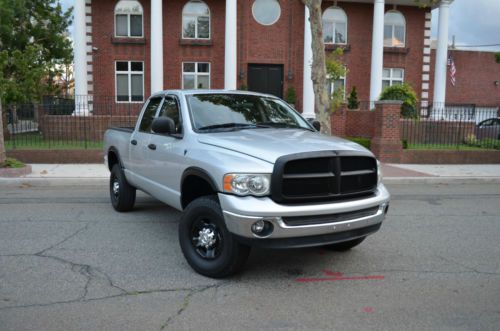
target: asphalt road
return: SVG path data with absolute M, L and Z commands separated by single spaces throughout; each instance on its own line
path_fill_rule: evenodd
M 318 248 L 282 251 L 253 250 L 244 273 L 230 279 L 214 280 L 195 274 L 183 259 L 176 236 L 179 213 L 144 195 L 139 195 L 137 207 L 133 212 L 118 215 L 110 206 L 105 186 L 89 187 L 0 187 L 0 330 L 145 330 L 178 329 L 219 330 L 223 329 L 336 330 L 500 330 L 500 189 L 497 185 L 412 185 L 390 185 L 393 198 L 389 214 L 382 230 L 348 253 L 334 253 Z

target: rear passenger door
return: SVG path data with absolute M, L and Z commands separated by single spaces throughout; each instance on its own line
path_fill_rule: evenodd
M 149 100 L 135 129 L 130 139 L 129 149 L 130 163 L 130 169 L 137 178 L 138 180 L 143 181 L 147 176 L 149 165 L 147 159 L 149 148 L 149 142 L 151 138 L 151 132 L 152 122 L 163 100 L 162 97 L 154 97 Z

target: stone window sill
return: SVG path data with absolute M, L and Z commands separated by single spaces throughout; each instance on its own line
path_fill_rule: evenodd
M 384 53 L 402 54 L 408 54 L 410 49 L 411 48 L 405 47 L 384 47 Z
M 138 38 L 120 37 L 111 37 L 111 42 L 114 44 L 146 44 L 146 39 L 144 38 Z
M 182 39 L 182 37 L 179 41 L 179 44 L 183 46 L 212 46 L 212 40 L 210 39 Z
M 350 51 L 351 47 L 351 45 L 349 44 L 325 44 L 325 50 L 328 51 L 333 51 L 340 48 L 341 50 L 342 48 L 344 52 L 346 52 Z

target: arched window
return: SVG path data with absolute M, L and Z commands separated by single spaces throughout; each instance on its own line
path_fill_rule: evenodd
M 347 16 L 342 8 L 336 7 L 331 7 L 326 9 L 322 16 L 323 28 L 324 43 L 329 44 L 347 44 Z
M 115 37 L 143 37 L 143 10 L 142 6 L 138 1 L 132 0 L 121 0 L 116 4 L 115 9 Z
M 400 12 L 393 10 L 386 12 L 384 19 L 384 47 L 404 47 L 405 45 L 406 24 L 404 16 Z
M 210 11 L 208 7 L 204 2 L 197 0 L 192 0 L 187 3 L 184 7 L 182 13 L 182 39 L 210 39 Z

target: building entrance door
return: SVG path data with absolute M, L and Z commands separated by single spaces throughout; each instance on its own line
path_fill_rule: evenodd
M 283 96 L 283 65 L 254 64 L 248 64 L 248 89 L 251 91 L 270 94 L 274 95 L 280 98 L 284 97 Z

